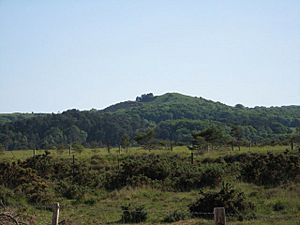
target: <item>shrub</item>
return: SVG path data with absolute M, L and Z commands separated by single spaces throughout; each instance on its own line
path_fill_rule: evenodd
M 11 206 L 15 205 L 18 201 L 19 200 L 18 197 L 16 197 L 14 192 L 13 191 L 9 189 L 4 187 L 5 186 L 0 186 L 0 204 L 6 206 Z
M 250 153 L 252 154 L 247 153 L 236 155 L 225 156 L 223 159 L 228 163 L 239 162 L 241 167 L 241 177 L 244 181 L 253 183 L 258 185 L 271 186 L 276 186 L 292 181 L 296 182 L 300 180 L 300 155 L 289 153 L 287 150 L 285 153 L 279 154 L 267 153 L 269 154 Z M 214 161 L 222 159 L 220 158 Z
M 201 183 L 203 187 L 205 186 L 214 187 L 218 186 L 222 181 L 222 176 L 224 173 L 223 169 L 221 167 L 215 166 L 216 167 L 211 167 L 204 170 L 202 174 Z
M 279 201 L 275 203 L 272 208 L 273 208 L 274 211 L 281 211 L 285 209 L 286 207 L 284 203 L 280 201 Z
M 189 191 L 194 188 L 200 188 L 201 186 L 202 171 L 198 168 L 194 167 L 192 167 L 189 165 L 179 165 L 175 170 L 172 175 L 173 185 L 175 189 L 175 190 L 182 191 Z
M 247 201 L 247 200 L 243 192 L 236 191 L 230 184 L 223 183 L 220 192 L 211 192 L 201 193 L 202 195 L 197 201 L 190 205 L 189 209 L 192 215 L 196 217 L 201 217 L 200 213 L 212 213 L 215 207 L 225 207 L 226 213 L 235 215 L 239 218 L 250 217 L 254 216 L 253 212 L 254 206 L 251 202 Z
M 116 169 L 115 171 L 111 171 L 107 173 L 106 178 L 105 187 L 109 189 L 114 189 L 123 187 L 127 185 L 137 184 L 139 185 L 142 183 L 148 183 L 152 180 L 161 181 L 165 180 L 171 173 L 170 165 L 165 159 L 157 155 L 150 155 L 146 156 L 131 156 L 124 159 L 120 166 L 120 169 Z
M 81 200 L 84 195 L 85 191 L 84 187 L 75 184 L 71 184 L 67 182 L 62 181 L 60 182 L 59 182 L 56 188 L 56 191 L 64 197 L 69 198 L 67 199 L 72 199 Z
M 121 205 L 122 212 L 122 216 L 121 221 L 124 223 L 138 223 L 146 221 L 147 217 L 147 213 L 144 208 L 145 207 L 141 206 L 134 207 L 129 204 L 130 205 L 122 206 Z
M 89 205 L 91 206 L 96 204 L 97 201 L 95 200 L 97 199 L 91 198 L 84 200 L 84 204 Z
M 152 180 L 149 178 L 145 176 L 141 175 L 137 176 L 134 176 L 128 179 L 127 183 L 134 187 L 140 187 L 148 185 L 151 185 L 152 184 Z
M 84 146 L 79 143 L 75 143 L 73 144 L 72 145 L 72 149 L 81 154 L 84 149 Z
M 52 199 L 53 201 L 53 197 L 50 192 L 48 187 L 44 184 L 40 183 L 40 185 L 33 181 L 32 183 L 28 183 L 20 185 L 16 190 L 16 192 L 20 194 L 20 195 L 25 193 L 26 197 L 30 203 L 37 204 L 48 204 Z
M 26 197 L 30 202 L 35 203 L 46 203 L 51 198 L 48 192 L 48 184 L 46 180 L 41 177 L 37 175 L 35 171 L 29 168 L 23 168 L 19 165 L 15 163 L 9 164 L 0 164 L 0 183 L 4 186 L 11 189 L 16 193 Z
M 178 211 L 177 210 L 167 215 L 163 220 L 163 222 L 168 223 L 170 223 L 186 219 L 186 214 L 184 212 Z

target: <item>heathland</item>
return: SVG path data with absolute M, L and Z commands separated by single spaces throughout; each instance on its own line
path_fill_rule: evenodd
M 300 223 L 300 106 L 294 106 L 249 108 L 239 104 L 234 107 L 200 98 L 191 97 L 175 93 L 169 93 L 161 96 L 143 95 L 134 101 L 126 101 L 101 110 L 80 111 L 75 109 L 56 114 L 0 114 L 0 212 L 8 212 L 19 215 L 21 220 L 33 225 L 50 224 L 53 204 L 58 201 L 61 206 L 60 220 L 64 220 L 64 224 L 112 224 L 135 223 L 158 224 L 168 223 L 179 224 L 213 224 L 213 207 L 225 207 L 228 224 L 256 224 L 295 225 Z

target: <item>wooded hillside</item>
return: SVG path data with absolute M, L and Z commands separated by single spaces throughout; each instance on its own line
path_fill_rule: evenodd
M 264 107 L 249 108 L 239 104 L 233 107 L 217 102 L 210 101 L 200 97 L 192 97 L 176 93 L 169 93 L 159 96 L 154 96 L 150 93 L 137 97 L 135 101 L 125 101 L 101 110 L 81 111 L 74 109 L 57 114 L 33 114 L 16 117 L 2 114 L 0 118 L 6 118 L 4 122 L 0 123 L 0 142 L 3 149 L 56 148 L 65 147 L 71 144 L 80 144 L 88 147 L 130 145 L 137 144 L 137 137 L 149 133 L 154 141 L 162 145 L 170 143 L 187 145 L 192 142 L 194 133 L 202 131 L 210 127 L 218 127 L 226 136 L 233 136 L 234 130 L 238 129 L 240 139 L 245 143 L 260 144 L 287 143 L 289 138 L 300 124 L 300 106 Z

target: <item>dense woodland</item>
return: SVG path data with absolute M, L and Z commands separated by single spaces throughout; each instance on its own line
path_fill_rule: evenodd
M 192 148 L 218 147 L 220 145 L 232 145 L 289 144 L 298 140 L 297 129 L 300 125 L 300 106 L 264 107 L 249 108 L 239 104 L 233 107 L 201 98 L 187 96 L 175 93 L 170 93 L 159 96 L 154 96 L 150 93 L 137 97 L 135 101 L 127 101 L 109 107 L 103 110 L 80 111 L 75 109 L 56 114 L 0 114 L 0 139 L 1 149 L 11 150 L 16 149 L 46 149 L 65 148 L 70 145 L 91 147 L 108 146 L 119 146 L 126 147 L 139 144 L 149 148 L 156 146 L 188 145 Z

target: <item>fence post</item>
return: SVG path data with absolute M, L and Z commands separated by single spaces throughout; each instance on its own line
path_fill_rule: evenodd
M 59 207 L 60 209 L 59 203 L 55 203 L 53 209 L 52 221 L 52 225 L 58 225 L 59 221 Z
M 194 162 L 194 154 L 191 150 L 191 164 L 195 163 Z
M 225 208 L 223 207 L 218 207 L 214 208 L 214 217 L 215 225 L 226 225 L 226 223 Z

